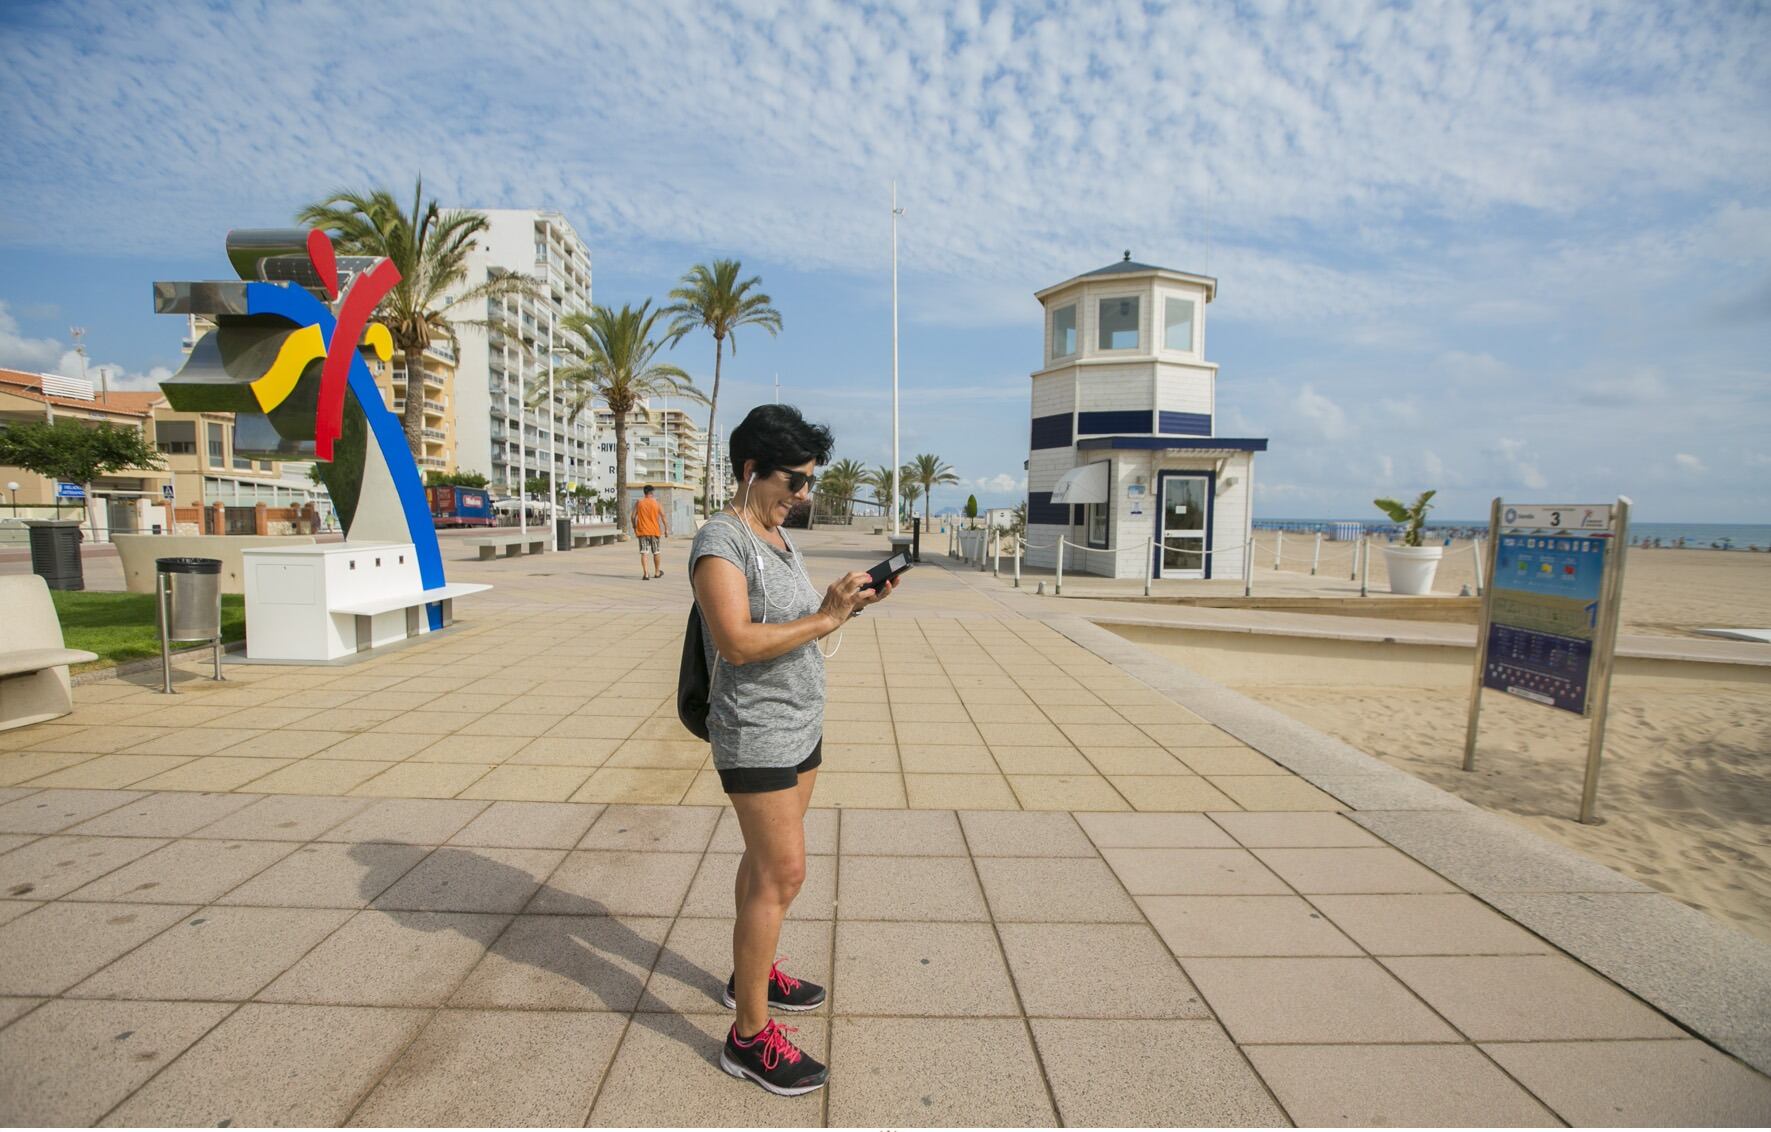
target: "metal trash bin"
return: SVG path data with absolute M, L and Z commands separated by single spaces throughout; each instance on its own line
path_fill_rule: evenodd
M 42 577 L 49 589 L 78 591 L 84 589 L 83 570 L 80 550 L 83 534 L 80 520 L 24 520 L 29 532 L 32 572 Z
M 573 549 L 572 519 L 568 518 L 557 518 L 555 522 L 556 534 L 556 549 L 566 551 Z
M 224 680 L 221 669 L 222 642 L 220 588 L 221 560 L 193 557 L 156 558 L 157 623 L 161 644 L 164 693 L 172 693 L 170 644 L 174 641 L 210 641 L 213 649 L 214 679 Z

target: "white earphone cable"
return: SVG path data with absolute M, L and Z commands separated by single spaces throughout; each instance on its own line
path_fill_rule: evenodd
M 762 592 L 762 621 L 767 624 L 770 606 L 762 557 L 762 542 L 751 528 L 751 524 L 741 516 L 734 515 L 739 521 L 753 545 L 753 556 L 757 569 L 758 582 Z M 792 554 L 797 569 L 796 573 L 810 596 L 816 600 L 817 593 L 795 548 Z M 835 656 L 841 647 L 843 630 L 838 629 L 835 646 L 826 653 L 820 640 L 813 641 L 821 656 L 827 659 Z M 744 505 L 747 510 L 750 506 L 750 498 L 756 476 L 753 471 L 746 482 Z

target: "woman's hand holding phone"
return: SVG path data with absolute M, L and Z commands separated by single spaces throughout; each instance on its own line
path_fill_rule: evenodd
M 853 572 L 844 575 L 833 582 L 827 590 L 820 611 L 832 620 L 834 629 L 842 626 L 856 613 L 888 596 L 900 583 L 895 579 L 876 589 L 868 572 Z

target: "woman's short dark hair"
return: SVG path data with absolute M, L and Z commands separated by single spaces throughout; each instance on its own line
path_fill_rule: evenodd
M 743 477 L 745 461 L 756 461 L 756 475 L 762 476 L 781 468 L 796 467 L 810 461 L 821 465 L 829 462 L 834 446 L 834 438 L 827 426 L 807 422 L 798 409 L 789 405 L 767 404 L 755 407 L 730 434 L 729 451 L 734 474 Z

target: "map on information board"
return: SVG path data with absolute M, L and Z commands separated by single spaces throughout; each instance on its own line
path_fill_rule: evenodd
M 1496 549 L 1483 686 L 1581 715 L 1586 714 L 1601 590 L 1612 541 L 1609 535 L 1514 530 L 1501 533 Z

